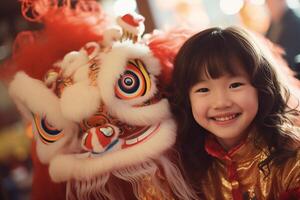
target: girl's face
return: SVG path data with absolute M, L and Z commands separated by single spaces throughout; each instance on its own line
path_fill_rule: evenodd
M 248 132 L 248 128 L 256 116 L 258 109 L 258 97 L 257 90 L 252 86 L 249 78 L 245 71 L 241 67 L 237 66 L 238 71 L 237 75 L 232 75 L 226 74 L 219 77 L 220 78 L 212 79 L 207 77 L 200 80 L 190 89 L 189 94 L 193 116 L 199 125 L 207 130 L 214 135 L 215 135 L 220 144 L 227 150 L 237 144 Z

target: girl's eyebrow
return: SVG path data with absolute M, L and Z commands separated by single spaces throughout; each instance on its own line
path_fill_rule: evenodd
M 242 74 L 238 74 L 230 76 L 230 78 L 247 78 L 247 76 Z
M 197 82 L 204 82 L 210 80 L 208 79 L 212 79 L 212 78 L 205 75 L 201 75 L 203 76 L 199 76 L 197 80 Z
M 197 80 L 197 83 L 207 81 L 205 79 L 201 79 L 201 78 Z
M 194 85 L 200 84 L 208 81 L 208 79 L 198 79 L 196 83 Z

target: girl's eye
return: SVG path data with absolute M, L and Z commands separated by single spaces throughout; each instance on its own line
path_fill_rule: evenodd
M 239 82 L 235 82 L 235 83 L 230 84 L 229 88 L 237 88 L 245 84 Z
M 196 92 L 199 93 L 205 93 L 209 91 L 209 89 L 207 88 L 199 88 L 201 89 L 197 89 Z

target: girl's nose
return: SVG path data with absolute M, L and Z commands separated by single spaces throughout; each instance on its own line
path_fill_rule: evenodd
M 232 99 L 231 95 L 227 94 L 227 92 L 225 91 L 219 90 L 221 91 L 215 91 L 212 99 L 213 107 L 215 109 L 224 109 L 232 106 Z

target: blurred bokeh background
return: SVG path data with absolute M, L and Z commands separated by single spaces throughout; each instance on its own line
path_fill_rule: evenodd
M 299 17 L 300 4 L 299 0 L 99 0 L 98 2 L 102 5 L 103 9 L 113 17 L 132 11 L 137 11 L 145 17 L 146 33 L 158 29 L 166 29 L 178 26 L 191 26 L 200 30 L 212 26 L 220 26 L 225 27 L 229 25 L 238 25 L 243 26 L 253 31 L 266 36 L 281 47 L 286 53 L 285 57 L 289 65 L 296 73 L 299 71 L 300 53 L 300 41 L 296 38 L 300 36 L 300 21 Z M 32 169 L 30 155 L 30 151 L 32 136 L 29 131 L 26 131 L 26 126 L 23 122 L 7 92 L 7 87 L 4 81 L 0 79 L 0 199 L 30 199 Z M 20 4 L 18 0 L 0 0 L 0 64 L 11 56 L 13 40 L 20 31 L 31 29 L 40 29 L 39 25 L 26 21 L 21 14 Z M 75 4 L 77 0 L 70 0 Z

